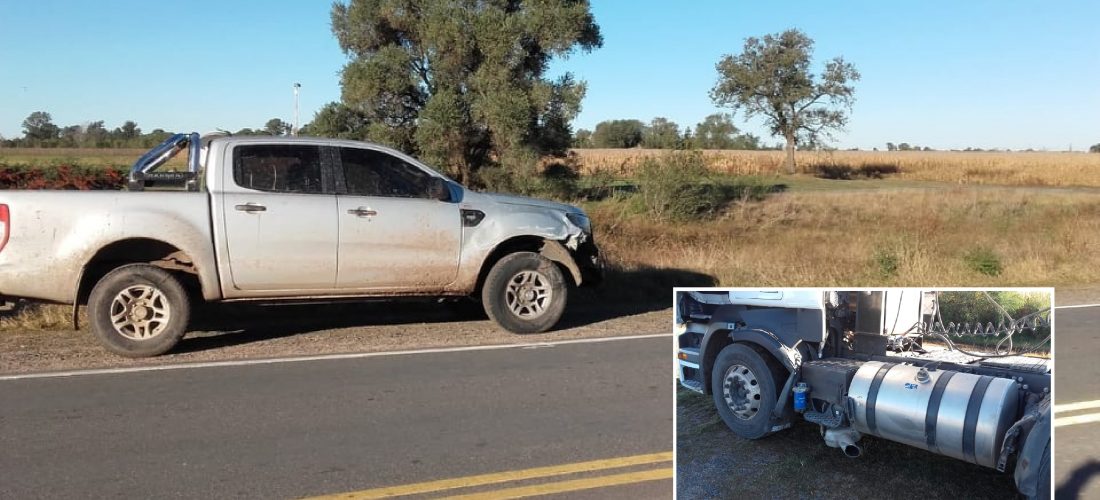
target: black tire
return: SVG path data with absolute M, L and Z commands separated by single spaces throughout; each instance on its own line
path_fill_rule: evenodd
M 740 437 L 748 439 L 759 439 L 771 434 L 771 415 L 778 397 L 777 382 L 782 369 L 767 354 L 763 354 L 749 346 L 735 343 L 724 348 L 717 357 L 712 371 L 711 382 L 713 400 L 721 418 L 732 431 Z M 729 389 L 728 394 L 733 403 L 727 402 L 727 385 Z
M 506 256 L 495 263 L 487 275 L 482 291 L 482 304 L 488 317 L 508 331 L 515 333 L 535 333 L 544 332 L 555 326 L 563 313 L 567 301 L 568 287 L 560 270 L 552 261 L 536 253 L 530 252 L 518 252 Z
M 185 334 L 190 317 L 190 301 L 186 292 L 177 279 L 163 269 L 146 264 L 130 264 L 115 269 L 100 279 L 91 292 L 88 302 L 88 313 L 93 332 L 103 346 L 113 353 L 128 357 L 147 357 L 162 354 L 174 347 Z M 118 318 L 117 323 L 112 317 Z
M 1036 489 L 1036 495 L 1029 497 L 1033 500 L 1049 500 L 1051 496 L 1050 449 L 1050 442 L 1048 438 L 1038 471 L 1039 477 Z

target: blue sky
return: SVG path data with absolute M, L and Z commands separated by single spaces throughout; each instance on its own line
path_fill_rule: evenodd
M 1100 16 L 1100 2 L 1088 1 L 763 2 L 706 0 L 686 2 L 596 0 L 592 8 L 606 40 L 603 48 L 554 63 L 552 72 L 570 71 L 588 83 L 588 93 L 574 128 L 590 128 L 605 119 L 667 117 L 684 127 L 718 110 L 706 95 L 716 80 L 715 64 L 724 54 L 739 52 L 745 38 L 798 27 L 816 40 L 817 61 L 841 55 L 863 73 L 849 125 L 833 144 L 839 147 L 881 148 L 889 141 L 948 148 L 1081 149 L 1100 142 L 1100 37 L 1093 25 Z M 339 70 L 346 61 L 329 29 L 329 1 L 154 2 L 133 0 L 75 1 L 50 0 L 20 1 L 0 2 L 0 136 L 20 136 L 22 120 L 33 110 L 49 111 L 59 126 L 103 119 L 111 129 L 132 118 L 144 129 L 204 130 L 259 127 L 272 116 L 293 121 L 293 82 L 301 82 L 302 123 L 326 102 L 339 99 Z M 760 125 L 735 116 L 738 126 L 773 142 Z

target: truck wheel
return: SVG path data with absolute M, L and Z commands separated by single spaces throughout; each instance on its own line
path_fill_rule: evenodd
M 758 439 L 771 434 L 771 413 L 775 406 L 777 398 L 777 367 L 757 351 L 748 346 L 734 343 L 724 348 L 719 354 L 714 365 L 711 378 L 713 398 L 719 414 L 728 427 L 738 436 L 748 439 Z
M 1051 494 L 1050 451 L 1050 443 L 1048 438 L 1038 471 L 1039 477 L 1036 489 L 1036 495 L 1029 498 L 1032 500 L 1049 500 Z
M 111 352 L 128 357 L 145 357 L 159 355 L 174 347 L 185 333 L 190 314 L 190 302 L 187 294 L 177 279 L 163 269 L 148 264 L 132 264 L 120 267 L 108 273 L 92 289 L 88 302 L 89 319 L 94 333 L 100 342 Z
M 561 271 L 552 261 L 538 254 L 530 252 L 518 252 L 506 256 L 497 262 L 488 273 L 482 291 L 482 304 L 488 316 L 501 327 L 513 333 L 535 333 L 547 331 L 557 323 L 563 313 L 567 298 L 568 289 Z

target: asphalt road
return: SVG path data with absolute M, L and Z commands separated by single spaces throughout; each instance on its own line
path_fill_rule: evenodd
M 1054 462 L 1056 498 L 1100 498 L 1100 384 L 1100 365 L 1097 361 L 1100 351 L 1100 307 L 1062 308 L 1056 311 L 1055 360 L 1055 437 Z
M 668 375 L 672 342 L 668 336 L 505 348 L 225 366 L 85 374 L 61 377 L 0 380 L 0 498 L 142 497 L 147 498 L 289 498 L 347 492 L 498 473 L 605 459 L 622 460 L 619 466 L 590 466 L 586 472 L 447 492 L 488 491 L 569 480 L 601 482 L 601 477 L 632 477 L 666 469 L 668 478 L 637 481 L 557 496 L 591 498 L 672 498 L 673 385 Z M 652 460 L 641 466 L 636 458 L 665 452 L 669 461 Z

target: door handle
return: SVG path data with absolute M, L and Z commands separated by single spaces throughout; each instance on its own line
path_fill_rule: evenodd
M 250 203 L 235 205 L 235 210 L 240 211 L 251 213 L 260 212 L 266 211 L 266 206 L 255 203 L 249 202 Z
M 350 214 L 355 215 L 359 217 L 365 217 L 376 216 L 377 212 L 372 209 L 363 207 L 359 207 L 354 209 L 349 209 L 347 212 Z

